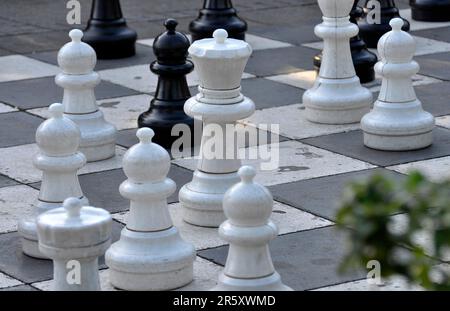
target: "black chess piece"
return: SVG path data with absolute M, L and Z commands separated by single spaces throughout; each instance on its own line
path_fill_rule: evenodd
M 367 83 L 373 81 L 375 78 L 375 74 L 374 67 L 378 59 L 376 55 L 368 50 L 364 40 L 358 35 L 350 39 L 351 54 L 353 62 L 357 76 L 360 78 L 361 83 Z M 358 0 L 355 0 L 352 10 L 350 14 L 350 21 L 357 25 L 357 20 L 363 16 L 363 12 L 362 8 L 358 6 Z M 322 52 L 314 56 L 314 65 L 316 70 L 319 71 L 321 66 Z
M 200 10 L 199 15 L 195 20 L 190 23 L 189 30 L 192 36 L 192 42 L 206 38 L 211 38 L 214 31 L 219 28 L 227 30 L 229 39 L 230 38 L 245 40 L 245 33 L 247 30 L 247 24 L 244 20 L 237 16 L 237 11 L 233 6 L 231 0 L 204 0 L 203 8 Z
M 127 25 L 122 13 L 120 2 L 119 0 L 93 0 L 91 11 L 91 15 L 84 33 L 83 41 L 92 46 L 96 52 L 99 59 L 113 59 L 129 57 L 135 55 L 135 43 L 137 39 L 137 35 L 135 31 L 127 27 Z
M 171 135 L 171 131 L 174 125 L 179 124 L 185 124 L 190 127 L 192 138 L 194 137 L 194 120 L 185 114 L 183 108 L 186 100 L 191 97 L 190 91 L 186 79 L 186 75 L 193 71 L 194 67 L 193 63 L 187 59 L 190 42 L 186 35 L 176 31 L 177 21 L 173 19 L 167 19 L 164 24 L 167 31 L 156 37 L 152 47 L 157 60 L 151 63 L 150 68 L 152 72 L 158 76 L 158 82 L 156 92 L 153 99 L 151 101 L 149 110 L 141 114 L 138 119 L 138 127 L 149 127 L 153 129 L 155 133 L 153 141 L 167 149 L 171 149 L 172 143 L 179 137 Z
M 365 5 L 363 9 L 366 17 L 360 20 L 359 24 L 361 37 L 369 48 L 377 48 L 378 41 L 383 35 L 391 30 L 389 23 L 391 19 L 396 18 L 402 18 L 399 13 L 399 9 L 397 8 L 394 0 L 376 0 L 380 5 L 379 19 L 380 17 L 379 23 L 377 23 L 372 21 L 373 15 L 372 11 L 374 8 L 370 6 L 371 0 L 367 0 Z M 403 31 L 409 31 L 410 26 L 409 22 L 404 18 L 404 24 L 402 28 Z
M 411 11 L 412 13 L 412 17 L 414 20 L 432 22 L 445 22 L 450 21 L 450 0 L 410 0 Z

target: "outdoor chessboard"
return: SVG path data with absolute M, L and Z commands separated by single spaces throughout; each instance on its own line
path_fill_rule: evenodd
M 417 40 L 416 60 L 421 66 L 420 73 L 414 77 L 414 85 L 425 110 L 437 117 L 434 143 L 430 148 L 412 152 L 385 152 L 372 150 L 363 146 L 363 137 L 358 125 L 330 126 L 306 122 L 304 108 L 301 103 L 303 92 L 312 85 L 315 77 L 312 59 L 322 46 L 312 32 L 314 27 L 320 20 L 320 13 L 316 6 L 305 8 L 312 17 L 298 28 L 250 28 L 247 38 L 254 51 L 243 76 L 242 93 L 255 101 L 257 111 L 247 120 L 240 121 L 250 126 L 261 124 L 280 124 L 280 165 L 276 170 L 259 172 L 257 180 L 268 187 L 274 196 L 275 202 L 272 218 L 279 228 L 280 236 L 273 241 L 270 247 L 274 264 L 284 283 L 296 290 L 364 290 L 370 288 L 365 279 L 367 271 L 355 271 L 342 275 L 336 272 L 345 251 L 345 232 L 336 229 L 333 222 L 343 188 L 349 181 L 365 178 L 375 173 L 383 173 L 401 181 L 410 169 L 420 169 L 435 181 L 450 176 L 450 23 L 426 23 L 411 21 L 411 33 Z M 54 84 L 54 77 L 59 71 L 56 60 L 57 51 L 20 55 L 8 55 L 0 57 L 0 285 L 3 290 L 48 290 L 52 279 L 52 265 L 50 261 L 34 259 L 22 254 L 17 229 L 17 220 L 30 213 L 37 198 L 41 176 L 39 171 L 33 167 L 32 158 L 37 149 L 35 142 L 35 130 L 46 116 L 49 104 L 62 101 L 62 90 Z M 79 178 L 84 192 L 92 206 L 104 208 L 114 214 L 113 239 L 117 241 L 130 203 L 119 195 L 118 187 L 126 178 L 121 168 L 122 157 L 127 149 L 138 141 L 135 136 L 137 115 L 148 109 L 158 79 L 149 70 L 149 64 L 154 58 L 151 47 L 153 38 L 142 38 L 137 42 L 137 56 L 127 59 L 107 61 L 99 60 L 96 69 L 104 81 L 95 89 L 98 103 L 106 118 L 119 129 L 116 157 L 105 161 L 89 163 L 81 170 Z M 169 208 L 174 222 L 185 239 L 197 247 L 197 259 L 194 265 L 194 282 L 180 290 L 206 290 L 214 286 L 226 260 L 227 247 L 218 235 L 217 229 L 195 227 L 182 222 L 178 197 L 180 187 L 191 180 L 196 159 L 173 159 L 169 176 L 177 183 L 178 189 L 169 199 Z M 397 279 L 391 279 L 380 290 L 406 289 L 406 284 Z M 101 259 L 101 271 L 102 289 L 112 289 L 108 281 L 108 269 Z M 193 95 L 197 92 L 195 72 L 187 77 Z M 378 80 L 368 85 L 376 97 L 381 84 Z M 410 19 L 410 10 L 403 10 L 401 14 Z M 253 161 L 243 163 L 259 164 Z

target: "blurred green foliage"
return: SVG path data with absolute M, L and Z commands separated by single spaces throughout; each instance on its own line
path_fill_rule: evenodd
M 450 181 L 435 183 L 431 182 L 418 172 L 414 172 L 408 176 L 405 182 L 399 183 L 381 175 L 375 175 L 363 182 L 354 182 L 348 185 L 345 190 L 341 207 L 337 215 L 337 225 L 342 228 L 349 228 L 349 248 L 340 270 L 346 270 L 350 268 L 366 268 L 366 264 L 372 260 L 377 260 L 380 264 L 382 278 L 393 276 L 403 276 L 411 284 L 418 284 L 429 290 L 450 290 L 450 269 L 439 260 L 450 254 Z M 425 236 L 431 243 L 420 243 Z

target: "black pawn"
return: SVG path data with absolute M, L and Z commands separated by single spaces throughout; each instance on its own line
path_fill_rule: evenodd
M 362 83 L 367 83 L 373 81 L 375 78 L 375 74 L 374 67 L 378 59 L 376 55 L 368 50 L 365 43 L 358 34 L 358 35 L 350 39 L 351 54 L 356 73 Z M 355 0 L 352 10 L 350 14 L 350 21 L 357 25 L 357 20 L 363 16 L 363 12 L 362 8 L 358 6 L 358 0 Z M 314 57 L 314 65 L 316 70 L 319 71 L 321 65 L 322 53 L 320 53 Z
M 367 17 L 359 22 L 360 35 L 365 42 L 369 48 L 377 48 L 378 41 L 384 34 L 392 30 L 392 29 L 389 23 L 393 18 L 402 18 L 399 13 L 399 11 L 395 4 L 394 0 L 377 0 L 380 4 L 380 24 L 372 23 L 368 22 Z M 403 31 L 409 31 L 410 27 L 409 22 L 404 18 L 404 24 L 402 28 Z M 368 6 L 368 2 L 371 0 L 367 0 L 364 8 L 364 12 L 366 15 L 373 9 Z
M 187 59 L 190 42 L 186 35 L 176 31 L 177 21 L 173 19 L 167 19 L 164 24 L 167 31 L 156 37 L 152 47 L 157 60 L 151 63 L 150 68 L 152 72 L 158 76 L 158 82 L 156 92 L 153 99 L 151 101 L 149 110 L 141 114 L 138 119 L 138 127 L 149 127 L 153 129 L 155 133 L 153 141 L 167 149 L 171 148 L 173 142 L 180 137 L 170 135 L 172 127 L 177 124 L 185 124 L 190 127 L 192 138 L 194 135 L 194 120 L 185 114 L 183 108 L 186 100 L 191 97 L 190 91 L 186 79 L 186 75 L 193 71 L 194 67 L 193 63 Z
M 412 12 L 412 18 L 419 21 L 438 22 L 445 22 L 450 21 L 450 0 L 410 0 L 410 4 Z
M 247 30 L 247 23 L 237 16 L 237 11 L 233 6 L 231 0 L 204 0 L 203 8 L 200 10 L 199 15 L 195 20 L 190 23 L 189 30 L 192 36 L 192 42 L 206 38 L 211 38 L 214 31 L 219 28 L 225 29 L 228 33 L 228 37 L 236 39 L 245 40 L 245 33 Z
M 86 28 L 84 32 L 83 41 L 92 46 L 96 52 L 99 59 L 114 59 L 128 57 L 135 55 L 135 43 L 137 39 L 137 35 L 135 31 L 127 27 L 126 21 L 123 16 L 119 0 L 93 0 L 92 4 L 91 15 Z

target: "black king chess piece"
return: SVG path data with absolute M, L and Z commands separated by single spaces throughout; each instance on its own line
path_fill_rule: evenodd
M 450 0 L 410 0 L 410 4 L 412 12 L 412 18 L 419 21 L 438 22 L 443 22 L 450 21 Z
M 374 67 L 378 60 L 376 55 L 367 49 L 367 47 L 364 41 L 358 34 L 354 37 L 350 39 L 351 54 L 356 73 L 360 79 L 361 83 L 367 83 L 373 81 L 375 78 L 375 74 Z M 362 8 L 358 6 L 358 0 L 355 0 L 352 9 L 350 13 L 350 21 L 357 25 L 357 20 L 364 15 Z M 320 70 L 322 56 L 321 52 L 314 57 L 314 66 L 317 72 Z
M 86 28 L 84 32 L 83 41 L 87 43 L 93 47 L 99 59 L 113 59 L 129 57 L 135 55 L 135 43 L 137 39 L 137 35 L 135 31 L 127 27 L 127 25 L 122 13 L 120 2 L 119 0 L 93 0 L 91 11 L 91 15 Z
M 409 31 L 410 27 L 409 22 L 401 17 L 399 13 L 399 9 L 397 8 L 394 0 L 376 0 L 380 7 L 380 12 L 373 11 L 375 7 L 371 7 L 370 4 L 374 2 L 373 0 L 367 0 L 363 10 L 365 14 L 365 18 L 361 19 L 359 23 L 360 35 L 365 42 L 369 48 L 377 48 L 378 42 L 381 37 L 386 33 L 392 30 L 391 26 L 389 24 L 392 18 L 402 18 L 404 22 L 402 29 L 404 31 Z M 375 20 L 379 13 L 379 21 Z
M 231 0 L 204 0 L 203 8 L 200 10 L 199 15 L 195 20 L 190 23 L 189 30 L 192 36 L 192 42 L 206 38 L 211 38 L 214 31 L 219 28 L 225 29 L 228 33 L 228 37 L 236 39 L 245 40 L 245 33 L 247 30 L 247 23 L 242 19 L 237 16 L 237 11 L 233 6 Z
M 158 76 L 158 82 L 156 92 L 153 99 L 151 101 L 149 110 L 141 114 L 138 119 L 138 127 L 149 127 L 153 129 L 155 133 L 153 141 L 167 149 L 171 149 L 172 143 L 179 137 L 171 135 L 172 127 L 177 124 L 185 124 L 190 127 L 192 138 L 194 135 L 194 120 L 185 114 L 183 108 L 186 100 L 191 97 L 190 91 L 186 79 L 186 75 L 193 71 L 194 67 L 193 63 L 187 59 L 190 42 L 186 35 L 176 31 L 177 21 L 173 19 L 167 19 L 164 24 L 167 31 L 156 37 L 152 47 L 157 60 L 151 63 L 150 68 L 152 72 Z

